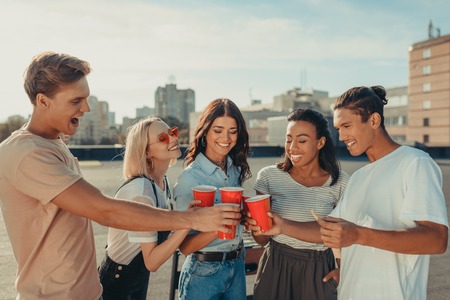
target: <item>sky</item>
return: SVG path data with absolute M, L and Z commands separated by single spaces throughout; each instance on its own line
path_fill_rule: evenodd
M 213 1 L 187 0 L 158 1 L 146 0 L 84 0 L 70 1 L 48 0 L 0 0 L 0 123 L 12 115 L 28 116 L 32 111 L 32 106 L 23 89 L 23 74 L 34 55 L 44 51 L 67 53 L 88 61 L 93 70 L 88 76 L 91 94 L 109 103 L 109 110 L 116 112 L 116 122 L 121 123 L 124 116 L 135 117 L 136 108 L 145 106 L 154 107 L 154 94 L 157 88 L 174 81 L 179 89 L 194 89 L 196 96 L 196 111 L 201 111 L 211 100 L 221 97 L 229 98 L 242 107 L 249 105 L 251 99 L 259 99 L 264 103 L 272 103 L 273 97 L 295 87 L 310 88 L 329 92 L 330 97 L 338 96 L 353 86 L 381 84 L 387 88 L 408 85 L 408 48 L 413 44 L 427 39 L 430 19 L 435 28 L 440 28 L 441 35 L 450 34 L 450 0 L 388 0 L 370 1 L 348 0 L 335 1 L 331 0 L 217 0 Z

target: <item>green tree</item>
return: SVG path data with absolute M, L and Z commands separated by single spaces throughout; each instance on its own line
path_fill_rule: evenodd
M 10 118 L 4 123 L 0 123 L 0 142 L 4 140 L 8 137 L 9 137 L 12 132 L 20 128 L 24 125 L 25 121 L 23 118 Z

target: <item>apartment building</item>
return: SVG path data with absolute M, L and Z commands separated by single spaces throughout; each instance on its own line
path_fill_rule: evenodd
M 416 43 L 411 46 L 409 50 L 409 87 L 408 94 L 409 98 L 407 139 L 421 143 L 430 146 L 450 146 L 450 34 L 445 36 L 431 37 L 427 40 Z
M 387 131 L 393 140 L 401 144 L 405 144 L 412 143 L 413 140 L 408 139 L 407 133 L 408 129 L 408 86 L 402 86 L 400 87 L 386 88 L 388 103 L 384 108 L 384 123 Z

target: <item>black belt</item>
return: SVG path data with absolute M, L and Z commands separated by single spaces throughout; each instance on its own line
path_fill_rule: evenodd
M 204 252 L 198 251 L 193 253 L 194 256 L 197 260 L 209 262 L 217 262 L 219 261 L 230 260 L 238 258 L 242 255 L 243 249 L 243 247 L 241 243 L 238 248 L 229 252 Z

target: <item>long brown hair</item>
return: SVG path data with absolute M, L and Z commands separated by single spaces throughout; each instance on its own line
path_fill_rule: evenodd
M 238 127 L 238 136 L 236 144 L 230 151 L 228 154 L 232 160 L 234 165 L 240 170 L 239 185 L 252 176 L 247 159 L 249 152 L 249 137 L 244 119 L 241 112 L 234 102 L 225 98 L 219 98 L 210 102 L 204 110 L 196 127 L 194 139 L 191 143 L 186 151 L 185 161 L 187 165 L 191 164 L 199 153 L 205 153 L 206 147 L 202 142 L 202 141 L 210 129 L 211 126 L 215 119 L 219 117 L 227 116 L 235 119 Z

